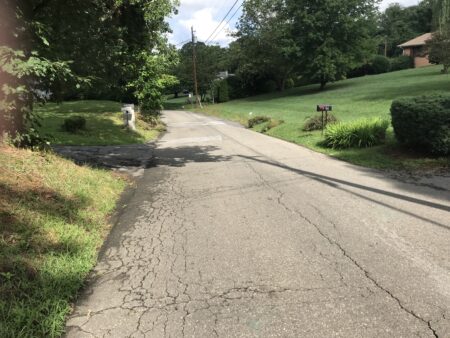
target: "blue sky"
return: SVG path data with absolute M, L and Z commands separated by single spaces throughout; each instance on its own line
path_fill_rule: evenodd
M 178 15 L 174 16 L 168 20 L 174 33 L 169 35 L 169 41 L 177 45 L 182 42 L 190 39 L 190 27 L 194 26 L 199 41 L 205 41 L 215 29 L 235 1 L 236 0 L 181 0 Z M 240 9 L 234 18 L 225 26 L 226 19 L 221 28 L 223 27 L 211 43 L 219 44 L 225 46 L 233 39 L 227 34 L 234 30 L 237 21 L 241 13 Z M 419 0 L 383 0 L 380 5 L 381 9 L 385 8 L 391 3 L 399 3 L 405 6 L 418 4 Z M 243 0 L 238 0 L 237 4 L 231 12 L 230 17 L 241 4 Z

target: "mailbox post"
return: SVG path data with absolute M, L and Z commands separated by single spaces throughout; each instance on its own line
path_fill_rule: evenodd
M 328 112 L 331 111 L 332 111 L 333 106 L 328 104 L 321 104 L 317 105 L 317 112 L 321 112 L 322 114 L 322 136 L 325 127 L 327 123 L 328 117 Z
M 136 116 L 135 118 L 134 104 L 124 104 L 121 109 L 121 110 L 123 114 L 123 119 L 125 127 L 130 129 L 134 131 L 136 130 L 135 122 Z

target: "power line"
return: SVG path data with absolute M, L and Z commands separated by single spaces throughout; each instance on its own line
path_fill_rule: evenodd
M 174 46 L 179 46 L 191 41 L 190 39 L 188 40 L 186 40 L 178 43 Z
M 221 25 L 226 19 L 227 17 L 236 5 L 237 4 L 239 0 L 235 0 L 234 4 L 232 6 L 228 11 L 219 24 L 210 35 L 205 41 L 205 45 L 213 35 Z
M 228 19 L 224 26 L 218 31 L 217 32 L 210 40 L 210 42 L 213 42 L 214 40 L 218 35 L 228 24 L 235 16 L 239 10 L 243 5 L 245 1 L 245 0 L 241 3 L 241 4 L 235 11 L 232 16 Z

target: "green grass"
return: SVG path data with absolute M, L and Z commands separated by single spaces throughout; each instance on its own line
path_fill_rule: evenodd
M 107 171 L 78 166 L 53 154 L 34 152 L 6 147 L 0 147 L 0 337 L 58 337 L 63 333 L 65 316 L 72 310 L 70 305 L 90 270 L 95 265 L 98 250 L 109 227 L 105 217 L 114 210 L 116 202 L 126 185 L 125 181 Z
M 293 142 L 323 153 L 360 165 L 377 168 L 390 169 L 404 169 L 411 170 L 450 166 L 450 160 L 446 158 L 432 158 L 401 147 L 394 139 L 392 127 L 388 129 L 386 145 L 363 149 L 333 150 L 320 146 L 320 142 L 323 138 L 320 131 L 309 132 L 301 131 L 306 119 L 316 114 L 316 104 L 333 104 L 333 114 L 341 121 L 351 121 L 356 119 L 377 117 L 390 119 L 390 107 L 392 100 L 401 97 L 446 92 L 450 92 L 450 75 L 440 74 L 441 67 L 432 66 L 424 68 L 407 70 L 340 81 L 327 86 L 326 90 L 320 92 L 317 85 L 313 85 L 290 89 L 282 93 L 274 93 L 247 98 L 216 105 L 210 105 L 197 111 L 240 122 L 245 125 L 251 116 L 264 115 L 286 122 L 269 130 L 267 134 Z
M 109 101 L 102 101 L 89 100 L 85 101 L 70 101 L 59 104 L 49 103 L 36 109 L 36 110 L 42 118 L 42 126 L 40 131 L 45 135 L 50 136 L 53 144 L 72 145 L 114 145 L 143 143 L 156 138 L 162 129 L 161 125 L 152 127 L 148 124 L 140 120 L 137 121 L 137 131 L 135 132 L 127 129 L 123 127 L 122 114 L 120 111 L 121 107 L 120 103 Z M 70 133 L 62 130 L 62 125 L 65 118 L 76 115 L 85 117 L 87 121 L 86 130 L 80 131 L 76 133 Z

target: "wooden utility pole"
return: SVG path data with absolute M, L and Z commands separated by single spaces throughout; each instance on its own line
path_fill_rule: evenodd
M 202 108 L 202 106 L 198 93 L 197 75 L 196 66 L 196 39 L 193 26 L 191 28 L 192 41 L 193 47 L 193 71 L 194 83 L 195 97 L 197 105 L 201 108 Z

